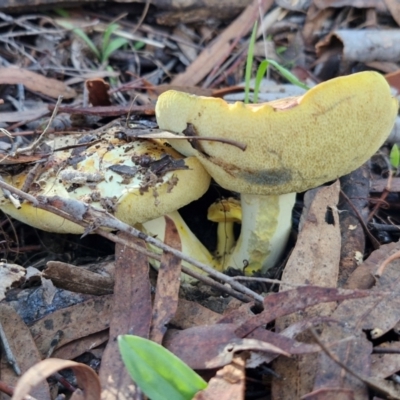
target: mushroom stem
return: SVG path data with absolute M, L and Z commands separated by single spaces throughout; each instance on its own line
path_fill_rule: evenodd
M 189 228 L 177 210 L 167 214 L 173 221 L 179 233 L 181 244 L 181 251 L 196 260 L 220 270 L 216 265 L 216 261 L 210 253 Z M 165 227 L 166 225 L 164 217 L 160 217 L 141 224 L 145 232 L 150 235 L 157 237 L 160 241 L 165 242 Z M 193 266 L 183 263 L 193 270 Z M 196 272 L 202 273 L 202 271 L 196 269 Z M 153 265 L 158 268 L 156 261 Z M 154 251 L 159 252 L 159 249 L 153 249 Z
M 258 270 L 263 272 L 275 265 L 281 256 L 286 246 L 287 240 L 290 233 L 292 222 L 292 211 L 297 193 L 291 193 L 282 195 L 265 195 L 243 194 L 241 196 L 242 214 L 243 212 L 242 225 L 240 236 L 234 249 L 224 265 L 224 269 L 231 267 L 241 270 L 248 265 L 252 272 Z
M 217 258 L 221 258 L 223 264 L 227 254 L 228 254 L 235 244 L 234 227 L 234 222 L 219 222 L 217 229 L 217 246 L 215 254 Z

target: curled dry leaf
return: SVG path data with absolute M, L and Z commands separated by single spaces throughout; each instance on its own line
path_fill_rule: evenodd
M 32 388 L 51 375 L 65 368 L 71 368 L 75 374 L 79 387 L 83 389 L 84 393 L 83 400 L 100 400 L 101 388 L 99 379 L 94 370 L 84 364 L 78 363 L 73 361 L 50 358 L 49 359 L 43 360 L 31 368 L 20 378 L 16 387 L 15 388 L 12 400 L 24 400 L 25 396 L 29 394 Z

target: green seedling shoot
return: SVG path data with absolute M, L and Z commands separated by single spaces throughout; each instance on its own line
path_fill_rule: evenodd
M 394 144 L 390 152 L 390 163 L 393 168 L 397 170 L 399 168 L 400 162 L 400 153 L 399 146 L 396 144 Z
M 83 40 L 88 47 L 93 53 L 99 62 L 103 64 L 107 63 L 109 58 L 113 52 L 117 50 L 125 45 L 129 43 L 127 39 L 121 37 L 117 37 L 112 40 L 112 35 L 116 33 L 119 28 L 119 25 L 115 23 L 111 23 L 104 32 L 102 40 L 100 49 L 96 46 L 88 35 L 80 28 L 76 28 L 73 24 L 68 21 L 62 20 L 58 22 L 64 29 L 69 29 L 76 35 Z
M 291 83 L 309 91 L 309 87 L 298 79 L 298 78 L 287 69 L 274 60 L 266 59 L 260 63 L 256 74 L 253 98 L 253 103 L 258 103 L 258 95 L 262 80 L 268 69 L 271 66 L 277 70 L 280 75 L 286 79 Z M 246 62 L 245 77 L 245 98 L 244 103 L 249 103 L 250 82 L 251 76 L 251 72 L 253 63 L 255 42 L 256 38 L 257 26 L 257 21 L 254 25 L 252 33 L 249 44 L 248 53 Z

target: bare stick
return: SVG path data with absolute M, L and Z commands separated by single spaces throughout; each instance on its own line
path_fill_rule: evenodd
M 125 232 L 133 236 L 140 238 L 164 251 L 168 252 L 196 267 L 205 272 L 216 279 L 226 283 L 239 292 L 244 294 L 261 303 L 263 302 L 263 297 L 228 276 L 217 271 L 213 268 L 196 260 L 152 237 L 124 223 L 105 211 L 96 209 L 82 202 L 72 199 L 64 199 L 57 196 L 50 197 L 40 196 L 36 199 L 33 195 L 23 192 L 4 182 L 0 181 L 0 187 L 7 189 L 28 201 L 37 207 L 58 215 L 86 228 L 88 233 L 94 232 L 106 237 L 111 237 L 99 227 L 104 227 Z M 150 257 L 155 257 L 151 254 Z
M 16 150 L 14 155 L 26 153 L 33 150 L 34 149 L 39 146 L 39 145 L 45 136 L 58 112 L 59 107 L 61 104 L 63 97 L 59 95 L 56 105 L 46 127 L 41 134 L 38 139 L 37 139 L 28 146 L 21 148 L 20 148 Z

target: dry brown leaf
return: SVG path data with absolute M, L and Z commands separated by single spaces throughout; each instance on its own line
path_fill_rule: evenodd
M 380 337 L 393 328 L 400 320 L 400 260 L 395 260 L 386 267 L 381 278 L 376 281 L 376 285 L 371 290 L 371 296 L 361 301 L 357 299 L 343 302 L 335 311 L 332 317 L 340 321 L 347 321 L 348 325 L 352 327 L 356 330 L 371 330 L 374 339 Z M 370 257 L 380 255 L 386 258 L 398 250 L 399 245 L 397 242 L 396 246 L 389 246 L 393 249 L 385 254 L 385 249 L 378 250 L 372 253 Z M 375 269 L 380 265 L 378 264 Z
M 312 190 L 305 194 L 305 206 L 302 216 L 301 229 L 294 249 L 285 267 L 281 280 L 290 284 L 302 285 L 306 284 L 330 287 L 336 287 L 337 283 L 341 244 L 339 218 L 336 206 L 338 202 L 340 185 L 338 181 L 330 186 Z M 308 354 L 289 361 L 281 357 L 274 364 L 275 371 L 285 379 L 273 379 L 273 392 L 278 393 L 285 398 L 299 398 L 312 390 L 314 378 L 317 366 L 317 354 Z M 301 313 L 290 314 L 276 320 L 275 328 L 280 332 L 292 324 L 300 320 L 330 315 L 336 306 L 336 303 L 323 303 L 310 308 Z M 306 343 L 311 343 L 315 341 L 306 333 L 301 335 L 299 340 Z M 287 290 L 288 286 L 282 285 L 280 291 Z
M 99 374 L 102 387 L 102 400 L 130 400 L 135 396 L 136 388 L 129 374 L 122 361 L 118 348 L 117 337 L 123 334 L 130 334 L 148 338 L 150 327 L 152 311 L 151 296 L 151 288 L 149 278 L 149 265 L 147 256 L 123 245 L 117 243 L 115 252 L 116 256 L 114 296 L 110 326 L 110 337 L 102 358 L 102 362 Z M 137 245 L 144 247 L 143 241 L 129 237 Z
M 32 367 L 20 378 L 16 387 L 15 388 L 12 400 L 24 400 L 25 396 L 31 393 L 32 389 L 51 375 L 63 369 L 68 368 L 72 369 L 76 377 L 78 385 L 83 391 L 84 395 L 81 399 L 86 400 L 99 400 L 101 392 L 100 382 L 97 375 L 93 369 L 86 365 L 72 361 L 52 358 L 49 358 L 38 363 Z M 36 398 L 42 400 L 42 397 Z
M 8 85 L 19 84 L 23 84 L 28 89 L 48 96 L 57 99 L 60 95 L 65 99 L 70 99 L 76 97 L 76 93 L 75 90 L 66 85 L 62 82 L 52 78 L 48 78 L 44 76 L 28 70 L 13 66 L 0 68 L 0 84 Z
M 326 345 L 331 344 L 330 351 L 346 366 L 360 375 L 366 377 L 370 375 L 370 357 L 372 350 L 372 343 L 368 340 L 363 332 L 356 333 L 346 327 L 345 322 L 342 324 L 333 323 L 324 329 L 321 339 Z M 333 387 L 340 389 L 339 393 L 350 391 L 356 399 L 362 400 L 368 397 L 367 386 L 361 381 L 352 375 L 346 372 L 326 354 L 322 352 L 318 356 L 317 370 L 315 376 L 315 380 L 312 391 L 316 391 Z M 331 343 L 341 339 L 347 339 L 336 344 Z
M 3 303 L 0 306 L 0 320 L 11 350 L 22 373 L 24 373 L 37 364 L 42 359 L 31 335 L 29 329 L 12 307 Z M 11 386 L 15 386 L 18 380 L 18 378 L 6 361 L 4 352 L 3 350 L 0 365 L 0 379 Z M 48 385 L 45 380 L 33 390 L 31 395 L 40 400 L 50 400 L 50 393 Z M 0 398 L 4 398 L 1 394 Z
M 235 334 L 236 324 L 215 324 L 217 325 L 195 327 L 187 329 L 183 331 L 168 331 L 164 340 L 164 346 L 185 362 L 193 369 L 212 369 L 227 365 L 232 362 L 233 357 L 236 352 L 247 350 L 253 350 L 289 356 L 288 353 L 276 346 L 260 340 L 252 339 L 241 339 Z
M 162 256 L 157 281 L 156 291 L 153 308 L 153 313 L 150 334 L 150 339 L 160 344 L 167 329 L 167 325 L 173 317 L 177 310 L 180 284 L 181 268 L 181 259 L 170 253 L 164 252 Z M 181 242 L 178 230 L 171 218 L 164 216 L 166 224 L 165 227 L 165 244 L 177 250 L 181 251 Z
M 364 377 L 370 377 L 372 343 L 366 339 L 365 330 L 371 330 L 371 335 L 375 331 L 375 336 L 379 337 L 395 326 L 400 317 L 399 306 L 400 261 L 396 260 L 387 267 L 382 276 L 371 290 L 371 295 L 361 302 L 357 299 L 346 300 L 339 305 L 331 317 L 339 321 L 325 328 L 320 338 L 326 345 L 344 338 L 348 340 L 331 346 L 330 350 L 341 362 L 364 378 L 364 382 L 343 371 L 333 360 L 324 353 L 319 356 L 318 371 L 326 371 L 317 375 L 314 390 L 335 386 L 352 390 L 355 399 L 364 399 L 367 395 L 367 387 L 377 384 L 387 393 L 393 391 L 393 398 L 398 398 L 398 388 L 391 386 L 375 376 L 368 379 Z M 368 260 L 353 273 L 353 277 L 358 270 L 374 272 L 382 261 L 396 251 L 399 244 L 391 243 L 372 253 Z
M 94 348 L 99 346 L 107 341 L 109 337 L 109 333 L 108 330 L 103 330 L 105 331 L 98 332 L 76 340 L 58 348 L 52 355 L 52 357 L 70 360 L 75 358 L 81 355 L 86 352 L 90 352 Z
M 30 328 L 31 333 L 42 356 L 46 355 L 57 332 L 62 331 L 62 336 L 57 348 L 71 341 L 108 328 L 111 314 L 112 295 L 106 295 L 104 296 L 99 296 L 81 303 L 62 309 L 58 310 L 34 323 Z
M 264 311 L 250 318 L 238 327 L 236 333 L 238 337 L 246 337 L 257 328 L 273 321 L 277 318 L 296 312 L 321 303 L 368 297 L 370 293 L 366 291 L 355 291 L 331 288 L 308 286 L 304 286 L 296 289 L 275 293 L 265 297 L 264 302 Z
M 347 289 L 370 289 L 375 285 L 376 281 L 374 275 L 378 266 L 389 256 L 399 251 L 400 249 L 400 243 L 391 242 L 387 244 L 383 245 L 377 250 L 373 251 L 367 259 L 360 265 L 357 268 L 348 279 L 346 286 Z
M 248 355 L 245 351 L 239 354 L 236 354 L 233 358 L 232 363 L 217 371 L 216 376 L 210 380 L 206 389 L 197 393 L 193 399 L 196 400 L 243 400 L 245 393 L 245 375 L 246 359 Z
M 102 78 L 92 78 L 85 81 L 85 87 L 88 92 L 89 103 L 94 106 L 110 106 L 111 102 L 108 93 L 108 91 L 110 88 L 109 84 Z
M 174 317 L 171 321 L 173 325 L 181 329 L 186 329 L 194 326 L 207 325 L 211 325 L 218 322 L 221 317 L 221 315 L 201 305 L 196 302 L 183 299 L 179 299 L 177 311 Z
M 388 343 L 385 343 L 375 348 L 377 350 L 390 350 L 397 351 L 397 353 L 391 353 L 389 352 L 385 354 L 373 353 L 371 356 L 371 368 L 370 375 L 375 377 L 384 379 L 388 378 L 392 375 L 400 371 L 400 342 L 392 342 Z
M 368 206 L 370 174 L 367 164 L 365 164 L 356 170 L 340 179 L 342 190 L 341 200 L 338 207 L 341 211 L 339 217 L 340 221 L 341 241 L 341 247 L 338 286 L 343 287 L 351 274 L 363 260 L 366 238 L 362 222 L 367 223 L 368 212 Z

